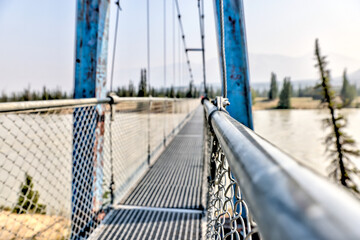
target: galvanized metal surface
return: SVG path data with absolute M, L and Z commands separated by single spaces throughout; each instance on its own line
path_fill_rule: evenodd
M 97 104 L 101 104 L 110 103 L 111 99 L 109 98 L 100 99 L 94 98 L 88 98 L 84 99 L 73 99 L 59 100 L 37 101 L 15 102 L 0 103 L 0 113 L 12 112 L 29 111 L 37 111 L 40 109 L 47 109 L 62 108 L 75 107 L 79 107 Z
M 156 239 L 167 239 L 171 240 L 184 239 L 194 240 L 201 239 L 202 231 L 202 214 L 196 213 L 183 213 L 176 211 L 163 211 L 155 210 L 157 211 L 137 209 L 116 209 L 110 214 L 105 221 L 96 231 L 90 239 L 136 239 L 147 239 L 151 240 Z
M 203 101 L 207 115 L 211 113 L 210 122 L 235 177 L 247 201 L 249 208 L 258 224 L 260 233 L 266 239 L 360 239 L 360 202 L 345 190 L 306 168 L 300 163 L 278 149 L 224 112 L 214 111 L 214 106 L 208 101 Z
M 214 0 L 215 16 L 217 27 L 219 51 L 220 56 L 224 50 L 225 56 L 225 66 L 224 68 L 222 59 L 220 57 L 220 69 L 222 73 L 225 67 L 226 80 L 227 89 L 226 90 L 230 105 L 227 109 L 231 116 L 249 128 L 253 129 L 252 113 L 251 106 L 251 95 L 249 81 L 249 73 L 248 58 L 245 25 L 245 19 L 243 9 L 243 0 Z M 222 35 L 221 22 L 223 21 L 223 38 Z M 225 44 L 223 49 L 221 45 L 222 41 Z M 223 3 L 223 12 L 221 7 Z
M 209 137 L 212 146 L 211 157 L 207 158 L 208 162 L 211 174 L 208 188 L 207 223 L 207 239 L 212 239 L 216 240 L 221 239 L 247 239 L 252 240 L 253 235 L 257 235 L 256 239 L 259 239 L 256 224 L 253 220 L 245 198 L 238 183 L 232 174 L 231 169 L 225 156 L 215 137 Z M 210 130 L 207 134 L 211 135 Z
M 204 234 L 204 209 L 202 196 L 203 192 L 203 167 L 202 152 L 203 112 L 201 108 L 198 108 L 192 119 L 180 131 L 169 144 L 165 150 L 154 164 L 125 199 L 122 204 L 115 206 L 115 208 L 90 238 L 93 239 L 201 239 Z
M 127 205 L 131 205 L 155 207 L 174 208 L 199 209 L 204 208 L 201 204 L 202 182 L 203 175 L 202 148 L 202 121 L 198 121 L 202 118 L 202 110 L 199 108 L 194 116 L 184 127 L 168 146 L 155 163 L 124 202 Z

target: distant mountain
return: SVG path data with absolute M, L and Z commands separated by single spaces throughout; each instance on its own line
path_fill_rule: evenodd
M 253 88 L 261 90 L 269 88 L 270 78 L 271 72 L 276 72 L 278 81 L 281 83 L 284 77 L 291 77 L 291 80 L 295 86 L 301 85 L 302 87 L 314 85 L 318 77 L 317 69 L 314 67 L 315 63 L 314 57 L 311 53 L 298 57 L 292 57 L 274 54 L 253 54 L 249 53 L 250 77 L 250 83 Z M 348 75 L 351 82 L 356 82 L 360 88 L 360 61 L 335 53 L 330 53 L 328 57 L 329 67 L 333 76 L 333 85 L 341 85 L 342 77 L 342 72 L 346 67 L 348 70 Z M 130 78 L 137 87 L 140 76 L 140 68 L 132 69 L 119 69 L 115 70 L 114 86 L 128 85 Z M 221 88 L 221 78 L 219 70 L 218 58 L 207 59 L 206 65 L 207 79 L 207 83 L 213 85 L 214 88 Z M 167 65 L 167 87 L 171 86 L 174 81 L 176 86 L 188 86 L 189 79 L 187 67 L 186 63 L 182 63 L 183 75 L 183 80 L 179 83 L 178 74 L 179 65 L 175 64 L 176 71 L 175 80 L 172 78 L 174 65 L 171 64 Z M 151 85 L 155 87 L 164 87 L 164 82 L 163 77 L 164 71 L 163 66 L 153 66 L 151 69 Z M 191 64 L 196 85 L 199 86 L 203 80 L 201 63 L 196 63 L 192 61 Z

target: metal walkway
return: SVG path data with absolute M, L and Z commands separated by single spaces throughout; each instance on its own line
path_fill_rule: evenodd
M 203 118 L 203 111 L 200 106 L 195 112 L 194 115 L 178 134 L 170 143 L 155 163 L 130 192 L 126 198 L 109 214 L 104 222 L 93 234 L 92 239 L 201 239 L 204 232 L 202 227 L 204 218 L 203 210 L 204 208 L 203 186 L 204 166 L 202 156 Z

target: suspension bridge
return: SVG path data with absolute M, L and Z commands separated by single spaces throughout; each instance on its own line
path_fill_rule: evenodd
M 106 89 L 109 22 L 109 0 L 77 0 L 75 78 L 75 99 L 0 103 L 0 226 L 0 239 L 274 239 L 360 239 L 360 205 L 357 199 L 339 186 L 322 177 L 304 163 L 289 156 L 258 135 L 253 131 L 249 77 L 243 4 L 241 0 L 214 0 L 222 87 L 222 95 L 210 100 L 207 96 L 205 59 L 204 0 L 198 0 L 198 8 L 201 44 L 200 48 L 188 48 L 181 13 L 184 8 L 177 0 L 173 1 L 189 75 L 189 82 L 193 80 L 189 51 L 198 51 L 202 54 L 203 86 L 203 95 L 202 99 L 155 97 L 119 97 L 112 93 L 114 58 L 112 63 L 110 92 Z M 148 23 L 147 28 L 147 75 L 150 82 L 150 28 Z M 115 2 L 118 9 L 116 23 L 119 19 L 120 2 Z M 164 70 L 164 84 L 166 87 L 166 70 Z

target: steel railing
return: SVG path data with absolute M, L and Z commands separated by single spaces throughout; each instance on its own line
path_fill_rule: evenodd
M 81 99 L 0 103 L 0 239 L 77 239 L 88 236 L 104 217 L 111 203 L 117 204 L 125 194 L 154 161 L 161 151 L 186 121 L 199 103 L 198 99 L 138 98 L 122 98 L 113 96 L 103 99 Z M 94 146 L 99 146 L 98 133 L 95 129 L 99 126 L 98 111 L 99 105 L 104 113 L 103 126 L 99 128 L 103 135 L 101 139 L 102 146 L 94 157 Z M 100 196 L 95 203 L 90 201 L 94 195 Z M 81 160 L 76 166 L 73 159 Z M 97 181 L 90 184 L 96 177 Z M 85 190 L 79 193 L 79 189 Z
M 262 238 L 275 240 L 284 239 L 360 239 L 360 202 L 346 190 L 324 178 L 298 161 L 283 152 L 231 117 L 225 111 L 221 111 L 206 99 L 203 103 L 208 127 L 208 143 L 209 180 L 208 226 L 207 237 L 211 239 L 240 236 L 242 240 L 254 237 L 253 233 L 259 231 Z

